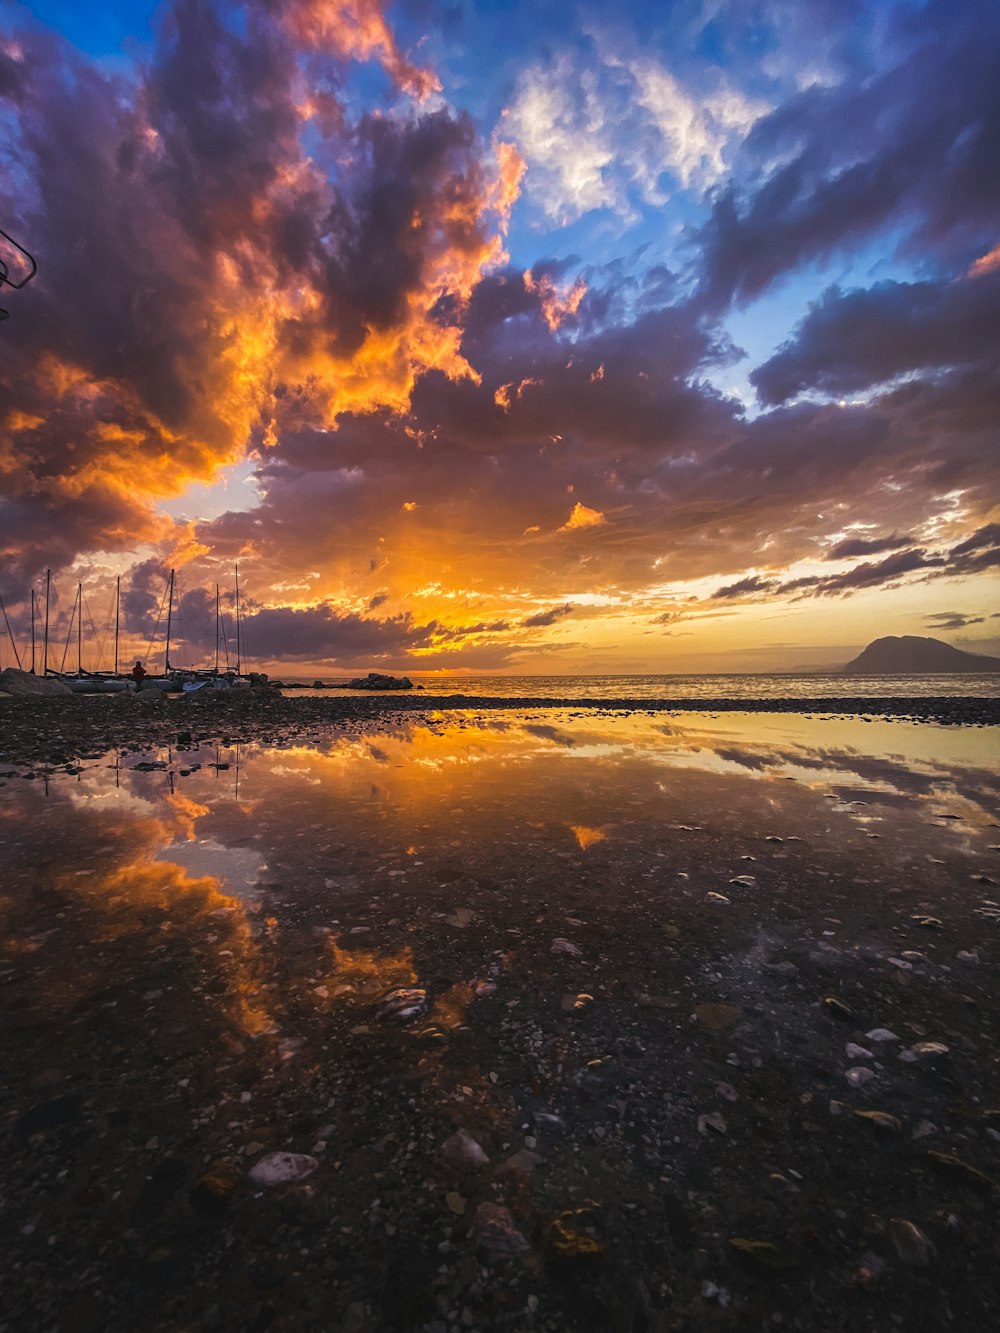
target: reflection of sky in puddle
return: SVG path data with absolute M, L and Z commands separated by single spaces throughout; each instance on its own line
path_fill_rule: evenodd
M 75 959 L 128 939 L 154 959 L 170 940 L 190 972 L 187 985 L 233 1029 L 251 1037 L 295 1029 L 295 1005 L 348 1008 L 361 1031 L 374 999 L 390 987 L 432 984 L 434 996 L 425 1022 L 438 1031 L 455 1029 L 510 962 L 547 911 L 557 915 L 553 936 L 647 903 L 655 913 L 701 912 L 711 893 L 746 894 L 737 877 L 752 869 L 749 907 L 766 919 L 771 891 L 804 897 L 817 882 L 837 882 L 860 897 L 906 882 L 982 905 L 995 871 L 1000 778 L 995 730 L 760 714 L 576 716 L 568 711 L 492 719 L 457 713 L 381 731 L 304 743 L 138 754 L 89 762 L 80 774 L 51 773 L 46 782 L 10 780 L 0 792 L 0 831 L 8 854 L 0 911 L 9 956 L 34 948 L 51 924 L 51 903 L 61 903 L 80 943 Z M 59 970 L 48 1004 L 69 1009 L 99 979 L 95 972 Z M 453 966 L 455 934 L 473 940 L 479 931 L 490 939 L 484 953 Z
M 307 889 L 335 894 L 343 882 L 373 893 L 461 850 L 475 858 L 491 847 L 515 857 L 520 847 L 547 842 L 553 855 L 603 856 L 668 827 L 711 825 L 734 836 L 777 831 L 835 841 L 837 828 L 878 826 L 919 827 L 930 843 L 966 851 L 994 818 L 1000 789 L 995 728 L 952 728 L 851 718 L 812 719 L 790 714 L 574 716 L 569 712 L 485 720 L 470 714 L 437 715 L 429 725 L 413 723 L 375 735 L 345 736 L 318 744 L 156 753 L 166 768 L 140 772 L 136 755 L 117 766 L 104 760 L 75 777 L 56 773 L 49 784 L 48 814 L 70 837 L 81 821 L 100 819 L 106 838 L 132 829 L 140 859 L 173 865 L 192 878 L 209 878 L 222 893 L 243 899 L 261 886 L 302 875 Z M 32 783 L 31 804 L 42 795 Z M 0 793 L 9 803 L 16 787 Z

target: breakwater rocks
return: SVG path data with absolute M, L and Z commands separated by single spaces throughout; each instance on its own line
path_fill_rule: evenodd
M 104 696 L 61 696 L 0 698 L 0 764 L 46 763 L 58 767 L 84 755 L 176 744 L 178 735 L 192 733 L 198 740 L 266 744 L 293 739 L 321 739 L 325 731 L 385 725 L 424 713 L 452 711 L 482 715 L 506 711 L 529 712 L 563 710 L 573 715 L 681 713 L 794 713 L 819 719 L 849 715 L 866 720 L 887 719 L 964 726 L 1000 725 L 1000 699 L 943 696 L 882 698 L 846 696 L 822 699 L 634 699 L 486 698 L 463 695 L 366 695 L 362 690 L 346 697 L 285 697 L 273 688 L 237 691 L 208 691 L 174 696 L 155 691 Z

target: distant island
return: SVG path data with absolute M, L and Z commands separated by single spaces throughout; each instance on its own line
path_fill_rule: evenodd
M 888 636 L 873 641 L 855 658 L 842 668 L 843 673 L 862 674 L 931 673 L 985 673 L 1000 672 L 1000 658 L 963 652 L 942 641 L 929 637 L 905 636 Z

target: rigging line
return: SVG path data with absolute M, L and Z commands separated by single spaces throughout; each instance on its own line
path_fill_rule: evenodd
M 227 633 L 224 613 L 220 613 L 220 621 L 222 629 L 227 672 L 231 670 L 228 633 Z
M 164 606 L 169 591 L 165 590 L 159 607 L 156 619 L 146 652 L 145 661 L 151 661 L 153 645 L 155 638 L 162 616 Z
M 103 654 L 103 643 L 99 640 L 95 623 L 86 598 L 85 594 L 81 594 L 84 607 L 90 624 L 92 640 L 97 646 L 97 664 L 94 670 L 99 670 L 101 658 Z
M 94 626 L 94 635 L 97 645 L 97 658 L 96 671 L 100 671 L 105 647 L 110 629 L 111 616 L 114 606 L 113 601 L 109 609 L 102 635 L 98 638 L 96 630 L 96 626 Z
M 7 615 L 6 609 L 3 603 L 2 596 L 0 596 L 0 609 L 3 613 L 4 620 L 14 653 L 15 658 L 19 671 L 21 668 L 21 661 Z
M 68 653 L 76 615 L 78 598 L 75 598 L 68 629 L 66 642 L 59 672 L 60 676 L 64 673 L 66 660 Z

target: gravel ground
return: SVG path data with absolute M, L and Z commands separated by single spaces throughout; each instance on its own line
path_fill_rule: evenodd
M 283 802 L 279 766 L 271 799 L 231 813 L 208 840 L 260 838 L 270 868 L 246 905 L 156 859 L 174 820 L 209 818 L 219 761 L 214 742 L 313 740 L 332 724 L 367 733 L 411 712 L 408 700 L 287 701 L 264 696 L 243 702 L 19 701 L 5 708 L 1 806 L 5 835 L 1 1024 L 4 1330 L 310 1330 L 346 1333 L 451 1333 L 793 1329 L 806 1333 L 996 1327 L 1000 1319 L 996 1211 L 1000 1188 L 1000 1015 L 997 997 L 998 783 L 970 772 L 966 791 L 987 823 L 948 814 L 923 796 L 885 810 L 878 842 L 862 824 L 817 824 L 818 797 L 794 783 L 719 786 L 711 776 L 675 784 L 654 820 L 619 773 L 507 797 L 435 824 L 421 861 L 391 839 L 369 845 L 362 814 L 305 813 Z M 118 775 L 138 800 L 116 814 L 101 800 L 83 814 L 74 796 L 107 769 L 92 760 L 105 750 L 135 751 L 171 743 L 169 797 L 163 767 Z M 507 829 L 560 814 L 562 797 L 624 819 L 621 837 L 558 851 L 544 829 L 511 845 Z M 914 704 L 941 722 L 963 703 L 984 722 L 995 702 L 878 700 L 851 711 L 905 717 Z

